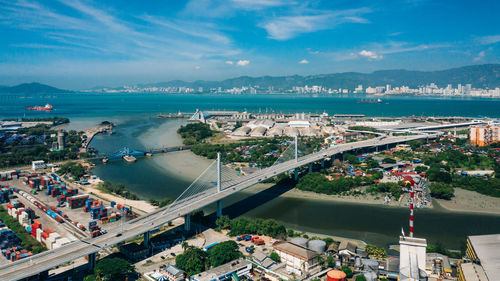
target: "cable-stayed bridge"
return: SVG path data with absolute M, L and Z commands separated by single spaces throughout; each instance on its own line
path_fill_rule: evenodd
M 284 151 L 279 159 L 270 167 L 261 169 L 248 175 L 240 176 L 233 170 L 221 164 L 220 155 L 172 204 L 130 221 L 122 223 L 122 226 L 110 230 L 107 234 L 93 238 L 89 238 L 73 242 L 60 248 L 44 252 L 0 267 L 0 280 L 18 280 L 32 276 L 38 273 L 43 273 L 57 266 L 88 255 L 90 267 L 94 266 L 96 252 L 139 235 L 144 235 L 144 244 L 149 246 L 150 231 L 160 227 L 181 216 L 185 217 L 185 228 L 190 229 L 189 214 L 194 211 L 214 203 L 217 203 L 217 216 L 222 214 L 221 200 L 233 194 L 243 190 L 264 180 L 286 172 L 293 171 L 297 174 L 300 167 L 321 161 L 342 153 L 364 149 L 375 150 L 387 148 L 388 146 L 419 139 L 437 138 L 442 133 L 423 133 L 405 136 L 387 136 L 383 135 L 363 141 L 338 145 L 312 153 L 299 155 L 299 146 L 296 140 Z

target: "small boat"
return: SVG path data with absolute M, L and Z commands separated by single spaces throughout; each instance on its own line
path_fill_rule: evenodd
M 109 159 L 106 157 L 102 159 L 102 163 L 106 164 L 107 162 L 108 164 Z
M 154 155 L 150 152 L 147 152 L 146 154 L 145 152 L 145 156 L 150 157 Z
M 127 162 L 132 163 L 136 161 L 137 160 L 134 156 L 130 155 L 126 155 L 122 157 L 124 158 L 123 159 Z
M 37 106 L 29 107 L 25 107 L 26 110 L 43 111 L 52 111 L 53 109 L 52 105 L 48 104 L 44 105 L 46 106 Z
M 382 100 L 380 99 L 376 99 L 378 100 L 360 100 L 356 102 L 358 103 L 382 103 Z

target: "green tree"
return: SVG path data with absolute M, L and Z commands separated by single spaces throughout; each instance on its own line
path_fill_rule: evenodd
M 418 166 L 415 168 L 415 172 L 420 173 L 426 172 L 428 169 L 426 166 Z
M 281 262 L 281 258 L 280 257 L 277 253 L 273 251 L 270 255 L 269 257 L 274 261 L 277 262 Z
M 229 217 L 224 215 L 218 218 L 217 217 L 216 223 L 217 231 L 220 231 L 224 229 L 230 229 L 231 223 L 231 221 Z
M 229 262 L 238 258 L 242 255 L 236 242 L 232 240 L 228 241 L 222 242 L 213 247 L 209 249 L 208 254 L 208 260 L 211 267 L 216 267 Z
M 326 263 L 328 267 L 333 268 L 335 267 L 336 263 L 334 258 L 332 257 L 334 256 L 328 256 L 326 259 Z
M 188 247 L 183 254 L 178 254 L 175 260 L 176 266 L 184 270 L 188 276 L 188 277 L 192 275 L 197 274 L 205 270 L 208 253 L 200 249 L 193 247 Z
M 382 161 L 383 163 L 394 164 L 397 162 L 395 159 L 391 158 L 384 158 Z
M 97 281 L 97 276 L 93 274 L 89 274 L 91 275 L 87 275 L 83 280 L 84 281 Z
M 341 268 L 341 270 L 345 273 L 347 278 L 351 278 L 353 276 L 353 272 L 351 268 L 345 265 L 344 264 Z
M 443 183 L 437 182 L 435 183 L 431 183 L 429 186 L 431 193 L 432 197 L 441 199 L 450 200 L 454 195 L 454 189 L 451 185 Z
M 98 262 L 95 268 L 94 273 L 98 276 L 105 280 L 112 280 L 110 281 L 119 280 L 124 280 L 126 275 L 131 272 L 135 272 L 134 266 L 127 261 L 123 259 L 119 258 L 104 258 Z
M 363 275 L 357 275 L 355 279 L 355 281 L 365 281 L 367 280 L 365 276 Z

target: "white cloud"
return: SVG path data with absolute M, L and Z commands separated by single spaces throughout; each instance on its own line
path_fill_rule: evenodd
M 197 70 L 200 70 L 202 68 L 199 66 L 195 66 L 196 71 Z
M 36 31 L 47 40 L 43 40 L 43 45 L 50 46 L 61 46 L 53 49 L 62 50 L 73 50 L 79 54 L 89 53 L 93 55 L 106 56 L 106 59 L 115 58 L 119 60 L 143 60 L 152 59 L 168 61 L 180 56 L 190 59 L 196 60 L 222 56 L 233 56 L 240 53 L 230 38 L 220 31 L 217 25 L 194 19 L 186 20 L 178 19 L 169 20 L 159 17 L 153 17 L 146 14 L 134 18 L 141 21 L 127 19 L 106 6 L 102 7 L 100 2 L 93 3 L 79 0 L 60 0 L 62 4 L 70 8 L 60 9 L 58 5 L 46 7 L 41 4 L 28 0 L 18 2 L 0 2 L 0 14 L 10 19 L 9 22 L 0 22 L 21 29 Z M 21 42 L 26 46 L 37 43 L 27 37 L 25 42 Z M 60 54 L 54 51 L 52 55 L 57 58 Z
M 295 1 L 283 0 L 231 0 L 231 1 L 236 7 L 248 10 L 255 10 L 272 7 L 276 7 L 281 6 L 294 4 L 296 3 Z
M 309 64 L 309 61 L 305 59 L 301 59 L 303 60 L 299 61 L 299 64 Z
M 485 56 L 485 51 L 482 51 L 478 53 L 478 55 L 472 60 L 475 62 L 481 61 Z
M 420 52 L 432 50 L 442 48 L 447 48 L 451 46 L 450 44 L 427 44 L 415 45 L 411 43 L 405 42 L 398 42 L 390 41 L 392 42 L 380 43 L 372 43 L 362 46 L 358 49 L 345 50 L 330 52 L 321 52 L 319 55 L 325 56 L 335 61 L 345 61 L 358 59 L 362 58 L 366 58 L 370 60 L 379 60 L 391 54 L 415 52 Z
M 359 54 L 360 56 L 365 57 L 371 59 L 377 60 L 382 58 L 382 56 L 381 55 L 377 55 L 376 53 L 372 51 L 363 50 L 359 52 Z
M 338 25 L 344 23 L 368 23 L 368 21 L 360 16 L 372 11 L 367 8 L 361 8 L 359 9 L 353 9 L 338 11 L 313 11 L 308 15 L 284 16 L 278 17 L 259 25 L 267 31 L 269 38 L 277 40 L 287 40 L 295 37 L 303 33 L 315 32 L 316 31 L 328 29 L 333 29 Z
M 250 61 L 248 60 L 240 60 L 235 64 L 238 66 L 246 66 L 250 64 Z
M 493 35 L 491 36 L 487 36 L 479 37 L 478 39 L 479 43 L 485 45 L 494 44 L 500 42 L 500 35 Z
M 233 61 L 225 61 L 225 64 L 233 65 L 234 64 Z

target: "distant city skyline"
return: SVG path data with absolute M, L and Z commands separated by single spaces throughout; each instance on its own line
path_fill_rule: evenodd
M 364 72 L 385 69 L 437 70 L 468 65 L 500 62 L 500 23 L 495 14 L 500 8 L 498 1 L 435 1 L 419 0 L 397 1 L 349 1 L 235 0 L 200 0 L 160 2 L 152 1 L 131 2 L 127 1 L 102 2 L 85 0 L 34 1 L 30 0 L 14 1 L 0 0 L 0 30 L 3 42 L 0 46 L 0 85 L 12 85 L 24 82 L 37 81 L 68 89 L 82 89 L 98 86 L 117 86 L 173 80 L 218 80 L 245 75 L 260 76 L 308 75 L 351 71 Z

